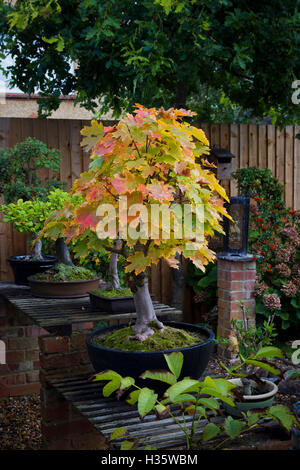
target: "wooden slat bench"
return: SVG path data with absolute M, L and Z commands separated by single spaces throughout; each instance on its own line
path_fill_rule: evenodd
M 50 380 L 51 385 L 69 402 L 103 435 L 108 439 L 113 430 L 119 427 L 125 427 L 132 437 L 138 438 L 139 442 L 137 449 L 143 449 L 147 444 L 157 449 L 170 449 L 180 446 L 185 446 L 186 442 L 185 434 L 175 422 L 172 417 L 167 417 L 163 419 L 158 419 L 154 413 L 147 415 L 142 422 L 138 414 L 137 407 L 128 405 L 125 401 L 118 401 L 112 397 L 106 398 L 102 396 L 102 389 L 104 384 L 100 382 L 92 382 L 88 381 L 88 376 L 84 375 L 61 380 L 57 379 Z M 172 412 L 182 425 L 183 421 L 181 414 L 180 405 L 172 406 Z M 209 422 L 205 419 L 202 419 L 197 429 L 195 437 L 200 436 L 204 427 Z M 211 421 L 217 424 L 222 422 L 223 418 L 218 416 L 216 418 L 210 411 L 208 414 Z M 185 416 L 188 431 L 192 424 L 192 416 Z M 115 441 L 114 445 L 116 449 L 120 448 L 122 439 Z

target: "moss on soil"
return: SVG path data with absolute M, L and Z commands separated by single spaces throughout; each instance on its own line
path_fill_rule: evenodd
M 104 289 L 97 289 L 91 292 L 94 294 L 110 298 L 128 297 L 132 297 L 132 293 L 130 288 L 121 288 L 117 290 L 116 289 L 112 289 L 108 290 Z
M 151 325 L 152 328 L 155 329 L 155 334 L 149 338 L 142 342 L 141 341 L 128 339 L 135 334 L 132 326 L 116 330 L 103 335 L 94 337 L 94 344 L 112 349 L 116 349 L 124 351 L 156 351 L 183 348 L 204 342 L 204 338 L 197 333 L 191 332 L 187 332 L 186 330 L 165 326 L 163 331 L 158 329 Z
M 33 279 L 42 281 L 57 282 L 62 282 L 75 281 L 95 279 L 98 275 L 94 272 L 85 268 L 76 266 L 70 266 L 62 264 L 56 264 L 53 268 L 46 271 L 42 273 L 34 274 Z

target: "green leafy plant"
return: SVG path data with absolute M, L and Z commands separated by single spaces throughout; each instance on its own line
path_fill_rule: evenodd
M 54 149 L 48 149 L 44 143 L 34 138 L 29 137 L 24 141 L 17 144 L 10 149 L 0 149 L 0 192 L 4 197 L 4 201 L 8 204 L 14 202 L 20 199 L 24 201 L 35 199 L 46 200 L 49 191 L 59 187 L 64 187 L 63 183 L 54 178 L 50 179 L 48 183 L 43 182 L 39 174 L 39 170 L 47 169 L 58 174 L 60 166 L 60 152 Z
M 61 189 L 55 189 L 48 194 L 46 200 L 41 200 L 37 198 L 24 201 L 20 199 L 16 202 L 2 205 L 0 211 L 3 215 L 2 221 L 6 223 L 12 222 L 15 230 L 22 233 L 27 233 L 31 235 L 32 241 L 34 244 L 32 254 L 27 258 L 33 258 L 39 260 L 43 260 L 42 247 L 42 242 L 38 235 L 44 226 L 45 221 L 49 218 L 50 214 L 63 206 L 63 204 L 70 200 L 69 194 Z M 78 196 L 74 196 L 71 198 L 73 202 L 78 200 Z
M 281 424 L 289 432 L 293 426 L 300 426 L 287 406 L 277 405 L 265 410 L 243 414 L 243 419 L 234 419 L 229 415 L 220 425 L 220 420 L 215 423 L 213 417 L 221 415 L 220 411 L 222 401 L 234 407 L 234 393 L 235 386 L 227 380 L 221 378 L 213 379 L 208 376 L 203 381 L 187 378 L 179 379 L 183 364 L 183 356 L 181 352 L 173 352 L 164 356 L 169 370 L 157 371 L 147 371 L 141 375 L 141 379 L 151 379 L 166 384 L 167 388 L 163 397 L 160 399 L 155 391 L 147 387 L 139 387 L 132 377 L 123 377 L 111 370 L 101 372 L 92 377 L 92 381 L 103 381 L 107 382 L 103 389 L 103 394 L 106 398 L 116 392 L 119 399 L 126 393 L 130 392 L 126 400 L 129 405 L 136 405 L 141 421 L 151 412 L 155 412 L 158 419 L 171 417 L 185 436 L 187 450 L 203 447 L 209 441 L 217 437 L 222 439 L 214 447 L 218 449 L 224 446 L 229 440 L 234 439 L 243 433 L 259 426 L 261 418 L 268 417 Z M 114 429 L 110 436 L 112 442 L 122 439 L 121 450 L 128 450 L 133 449 L 140 445 L 148 446 L 147 442 L 142 442 L 136 437 L 131 435 L 125 427 Z M 176 405 L 181 411 L 180 415 L 175 412 Z M 201 424 L 201 432 L 198 431 Z
M 102 296 L 109 298 L 128 297 L 132 297 L 132 293 L 130 289 L 128 288 L 121 288 L 117 290 L 116 289 L 112 289 L 108 290 L 104 289 L 97 289 L 91 292 L 94 294 Z
M 36 274 L 32 277 L 37 280 L 57 282 L 64 282 L 82 280 L 87 280 L 92 279 L 97 277 L 97 274 L 95 272 L 80 266 L 72 266 L 60 263 L 57 263 L 53 269 L 50 269 L 45 272 Z

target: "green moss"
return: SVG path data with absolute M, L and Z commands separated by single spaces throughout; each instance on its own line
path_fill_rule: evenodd
M 108 290 L 102 289 L 97 289 L 91 292 L 94 294 L 99 295 L 110 298 L 113 297 L 113 298 L 124 297 L 132 297 L 132 293 L 130 288 L 121 288 L 117 290 L 115 289 Z
M 56 264 L 53 268 L 42 273 L 35 274 L 33 277 L 36 280 L 58 282 L 62 282 L 95 279 L 98 275 L 94 272 L 85 268 L 76 266 L 70 266 L 62 264 Z
M 94 337 L 94 344 L 106 347 L 112 349 L 116 349 L 126 351 L 155 351 L 175 349 L 195 345 L 203 342 L 205 339 L 198 334 L 193 332 L 188 332 L 184 330 L 166 326 L 163 331 L 155 328 L 155 334 L 146 340 L 142 342 L 135 340 L 130 340 L 129 337 L 134 335 L 133 327 L 129 327 L 119 329 L 101 336 Z

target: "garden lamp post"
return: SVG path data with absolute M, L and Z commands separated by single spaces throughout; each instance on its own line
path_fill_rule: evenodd
M 226 218 L 224 221 L 224 230 L 225 232 L 223 250 L 223 255 L 234 257 L 244 257 L 248 255 L 248 238 L 249 216 L 249 196 L 243 195 L 230 198 L 230 203 L 225 204 L 228 212 L 232 218 L 233 222 Z

